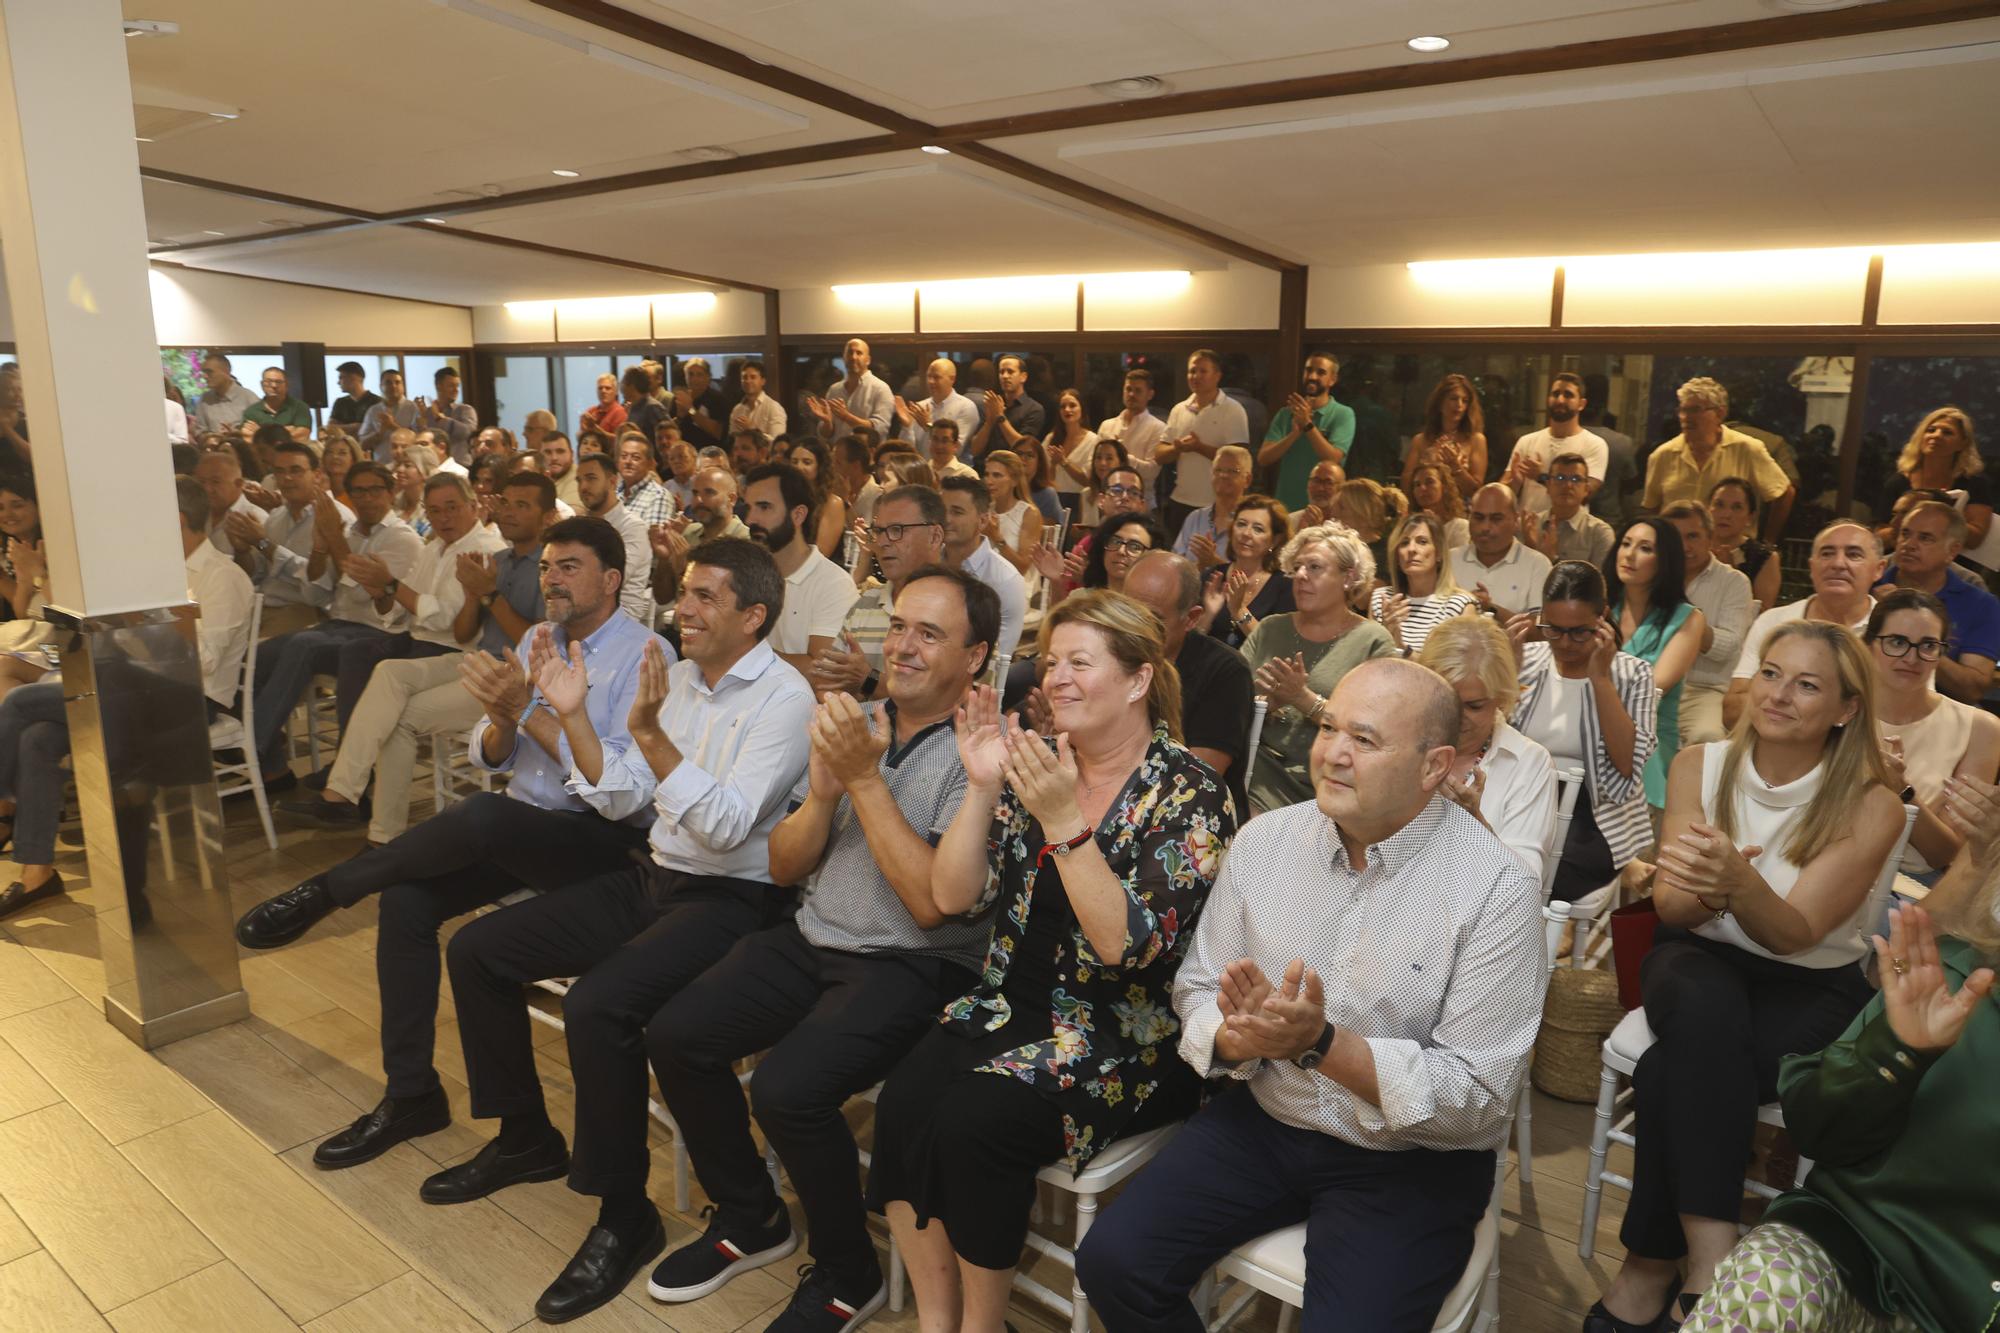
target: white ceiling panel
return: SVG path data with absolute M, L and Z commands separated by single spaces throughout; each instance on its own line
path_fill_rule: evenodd
M 208 242 L 222 237 L 240 237 L 332 220 L 336 215 L 148 178 L 141 183 L 149 238 L 154 242 Z
M 392 211 L 480 193 L 551 185 L 557 168 L 590 177 L 681 163 L 684 149 L 721 144 L 745 152 L 851 137 L 868 127 L 517 0 L 127 0 L 127 16 L 173 21 L 181 32 L 127 43 L 135 97 L 164 128 L 140 149 L 144 164 L 374 211 Z
M 744 275 L 777 287 L 987 276 L 1214 267 L 1221 259 L 1199 247 L 1181 244 L 1005 178 L 994 178 L 971 164 L 912 152 L 884 157 L 467 216 L 458 225 L 546 244 L 709 272 Z
M 913 115 L 970 119 L 1101 101 L 1089 84 L 1138 74 L 1162 77 L 1177 91 L 1502 52 L 1775 16 L 1760 0 L 1433 0 L 1417 8 L 1401 0 L 1258 0 L 1250 5 L 1197 0 L 1019 0 L 1007 6 L 938 5 L 934 0 L 875 0 L 865 8 L 822 0 L 616 0 L 628 8 L 845 87 Z M 1445 35 L 1454 43 L 1446 56 L 1417 56 L 1403 44 L 1417 35 Z
M 533 253 L 401 227 L 378 227 L 318 236 L 306 236 L 255 246 L 226 246 L 172 255 L 177 262 L 249 276 L 263 277 L 468 306 L 515 301 L 653 294 L 710 289 L 618 266 Z

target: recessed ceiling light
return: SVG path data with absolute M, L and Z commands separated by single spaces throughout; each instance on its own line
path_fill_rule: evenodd
M 1451 44 L 1448 38 L 1434 35 L 1412 37 L 1406 44 L 1412 50 L 1424 53 L 1432 53 L 1446 50 Z
M 580 174 L 578 171 L 566 169 L 553 169 L 552 174 L 559 177 L 566 178 L 577 178 Z
M 208 113 L 213 118 L 221 120 L 232 121 L 238 118 L 241 113 L 232 111 L 228 112 L 222 112 L 218 111 Z
M 433 217 L 427 217 L 422 219 L 423 222 L 434 225 L 444 225 L 444 219 Z
M 1169 90 L 1166 81 L 1156 76 L 1131 76 L 1090 84 L 1091 89 L 1104 96 L 1122 100 L 1157 96 Z
M 124 35 L 128 38 L 178 35 L 180 31 L 179 24 L 171 21 L 134 19 L 123 20 Z
M 928 154 L 939 155 L 950 155 L 950 149 L 936 145 L 923 145 L 920 150 Z
M 1860 0 L 1765 0 L 1769 7 L 1782 11 L 1797 12 L 1819 12 L 1851 7 Z
M 152 138 L 141 136 L 136 136 L 136 142 L 141 143 L 151 143 L 155 141 Z
M 683 150 L 682 155 L 689 159 L 699 161 L 722 161 L 731 160 L 739 156 L 738 151 L 719 145 L 698 146 Z
M 223 231 L 217 230 L 204 230 L 202 234 L 212 237 L 223 237 L 227 234 Z

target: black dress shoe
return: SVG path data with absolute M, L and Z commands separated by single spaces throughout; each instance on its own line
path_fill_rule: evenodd
M 539 1147 L 512 1154 L 502 1154 L 497 1140 L 489 1142 L 472 1160 L 436 1173 L 424 1181 L 419 1193 L 423 1201 L 434 1204 L 455 1204 L 479 1199 L 513 1184 L 559 1179 L 569 1171 L 569 1155 L 566 1142 L 558 1131 Z
M 17 880 L 0 893 L 0 918 L 33 904 L 62 895 L 64 891 L 63 880 L 59 874 L 52 871 L 49 878 L 40 885 L 32 889 L 27 888 L 24 880 Z
M 378 1106 L 317 1146 L 313 1158 L 315 1166 L 328 1170 L 348 1168 L 377 1158 L 399 1142 L 440 1131 L 451 1124 L 451 1110 L 442 1088 L 419 1098 L 383 1099 Z
M 368 814 L 354 803 L 330 801 L 323 794 L 279 802 L 274 810 L 280 822 L 290 825 L 340 831 L 354 828 L 367 823 Z
M 666 1237 L 657 1209 L 652 1211 L 648 1227 L 635 1239 L 625 1239 L 609 1227 L 595 1226 L 561 1275 L 544 1291 L 534 1307 L 538 1319 L 550 1325 L 570 1321 L 597 1309 L 616 1298 L 639 1272 L 665 1251 Z
M 323 791 L 330 777 L 332 765 L 328 765 L 308 775 L 302 780 L 302 784 L 306 789 L 316 791 Z
M 295 940 L 338 906 L 323 881 L 313 877 L 249 910 L 238 922 L 235 935 L 242 946 L 254 949 L 276 948 Z

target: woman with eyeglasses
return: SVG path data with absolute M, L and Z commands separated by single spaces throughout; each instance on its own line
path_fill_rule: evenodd
M 1113 516 L 1102 525 L 1094 537 L 1081 579 L 1081 587 L 1122 591 L 1125 577 L 1134 563 L 1148 551 L 1161 548 L 1166 544 L 1164 532 L 1153 515 L 1141 512 Z
M 1897 589 L 1876 603 L 1865 632 L 1874 674 L 1878 726 L 1890 782 L 1919 813 L 1902 860 L 1902 873 L 1928 881 L 1950 864 L 1964 840 L 1942 816 L 1944 789 L 1955 778 L 1967 777 L 1991 784 L 2000 768 L 2000 720 L 1978 708 L 1947 697 L 1935 690 L 1936 666 L 1949 641 L 1950 619 L 1944 604 L 1933 595 L 1914 589 Z
M 1093 529 L 1103 520 L 1105 494 L 1113 474 L 1121 469 L 1130 469 L 1131 465 L 1125 447 L 1119 440 L 1093 437 L 1090 458 L 1080 505 L 1079 526 Z
M 1678 528 L 1667 522 L 1639 518 L 1626 524 L 1613 547 L 1613 560 L 1604 577 L 1611 618 L 1625 650 L 1653 665 L 1653 683 L 1659 699 L 1656 723 L 1657 746 L 1643 769 L 1647 805 L 1656 812 L 1665 810 L 1668 769 L 1679 747 L 1681 686 L 1699 654 L 1713 637 L 1703 613 L 1686 599 L 1685 552 Z
M 1291 582 L 1296 611 L 1266 616 L 1250 634 L 1240 650 L 1252 669 L 1257 694 L 1270 704 L 1247 793 L 1254 813 L 1315 799 L 1308 763 L 1315 734 L 1330 695 L 1347 672 L 1364 661 L 1396 652 L 1387 630 L 1353 612 L 1352 601 L 1374 578 L 1374 557 L 1353 531 L 1339 524 L 1329 523 L 1303 529 L 1283 547 L 1278 566 Z
M 1691 747 L 1674 761 L 1653 900 L 1660 922 L 1641 971 L 1645 1018 L 1656 1038 L 1633 1069 L 1634 1146 L 1631 1194 L 1620 1232 L 1626 1253 L 1618 1274 L 1583 1322 L 1586 1333 L 1680 1328 L 1737 1242 L 1745 1172 L 1751 1160 L 1759 1106 L 1776 1097 L 1781 1058 L 1820 1050 L 1839 1035 L 1871 996 L 1860 966 L 1878 915 L 1869 895 L 1901 833 L 1904 815 L 1884 768 L 1873 708 L 1873 671 L 1859 639 L 1845 626 L 1804 620 L 1782 624 L 1764 644 L 1744 715 L 1729 739 Z
M 1644 768 L 1656 746 L 1657 695 L 1650 663 L 1620 649 L 1617 631 L 1608 619 L 1605 580 L 1596 567 L 1580 560 L 1557 563 L 1544 582 L 1542 611 L 1515 615 L 1506 626 L 1520 662 L 1521 694 L 1512 725 L 1548 751 L 1559 770 L 1581 769 L 1585 776 L 1567 838 L 1560 851 L 1550 897 L 1572 902 L 1611 884 L 1648 849 L 1654 836 L 1644 789 Z
M 1476 606 L 1476 598 L 1459 587 L 1453 574 L 1443 526 L 1436 516 L 1420 509 L 1399 522 L 1389 540 L 1390 561 L 1387 586 L 1375 589 L 1369 601 L 1369 617 L 1385 626 L 1406 658 L 1421 652 L 1432 629 Z
M 1278 555 L 1291 537 L 1291 520 L 1284 506 L 1267 495 L 1247 495 L 1235 510 L 1228 546 L 1229 563 L 1208 573 L 1203 596 L 1203 620 L 1195 626 L 1237 648 L 1266 616 L 1295 610 L 1290 581 L 1278 573 Z

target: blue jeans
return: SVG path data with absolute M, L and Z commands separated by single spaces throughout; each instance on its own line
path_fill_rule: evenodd
M 20 865 L 52 865 L 65 781 L 58 764 L 71 751 L 61 679 L 54 678 L 13 688 L 0 703 L 0 799 L 16 800 L 13 860 Z

